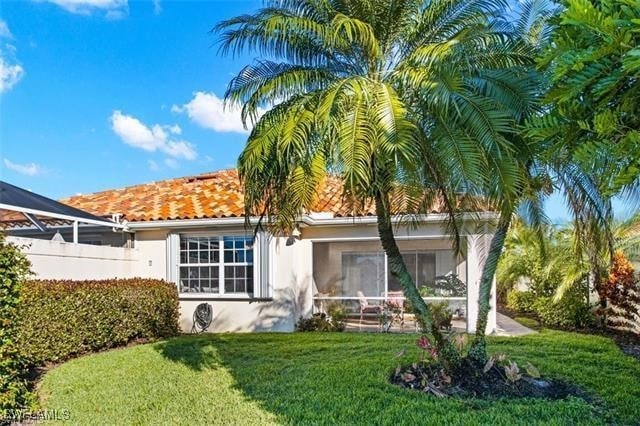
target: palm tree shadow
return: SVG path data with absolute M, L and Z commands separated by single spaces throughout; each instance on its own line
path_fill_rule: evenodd
M 223 360 L 216 349 L 219 344 L 218 339 L 211 335 L 203 335 L 193 336 L 182 336 L 154 344 L 154 349 L 159 352 L 162 356 L 174 362 L 180 363 L 196 371 L 201 371 L 209 369 L 217 369 L 223 367 Z
M 327 414 L 338 415 L 334 422 L 354 422 L 354 413 L 349 414 L 332 411 L 331 407 L 344 404 L 344 398 L 336 389 L 336 369 L 340 366 L 326 360 L 344 340 L 335 335 L 316 335 L 304 345 L 292 344 L 291 335 L 280 333 L 257 333 L 251 335 L 251 344 L 247 343 L 247 336 L 242 334 L 206 334 L 195 336 L 183 336 L 155 344 L 154 349 L 167 359 L 198 372 L 221 369 L 229 373 L 234 378 L 233 388 L 241 392 L 247 399 L 256 403 L 263 409 L 275 415 L 285 423 L 327 423 Z M 365 355 L 371 342 L 351 344 L 349 350 L 366 363 L 371 361 Z M 352 411 L 361 413 L 369 409 L 370 400 L 365 394 L 350 401 L 357 408 Z M 348 369 L 347 377 L 339 376 L 348 383 L 356 383 L 359 369 Z M 374 394 L 386 394 L 387 390 L 373 389 Z M 366 339 L 373 341 L 382 336 L 371 336 Z

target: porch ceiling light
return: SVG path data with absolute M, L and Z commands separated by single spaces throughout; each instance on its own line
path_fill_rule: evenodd
M 296 241 L 301 239 L 301 232 L 298 225 L 296 223 L 296 225 L 291 233 L 291 235 L 287 238 L 286 245 L 286 246 L 290 246 L 293 245 Z
M 297 224 L 290 235 L 297 240 L 300 240 L 301 238 L 301 232 L 298 226 Z

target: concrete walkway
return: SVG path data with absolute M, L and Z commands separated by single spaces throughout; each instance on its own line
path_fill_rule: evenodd
M 497 312 L 496 323 L 497 326 L 494 335 L 501 336 L 519 336 L 536 333 L 538 332 L 526 327 L 507 316 Z

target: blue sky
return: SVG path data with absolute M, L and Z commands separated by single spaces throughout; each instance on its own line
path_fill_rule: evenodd
M 229 1 L 25 0 L 0 2 L 0 167 L 3 180 L 53 198 L 114 188 L 173 177 L 191 175 L 234 166 L 246 138 L 237 113 L 223 110 L 220 100 L 230 78 L 245 64 L 251 61 L 250 57 L 231 58 L 218 56 L 210 30 L 220 20 L 254 10 L 261 4 L 259 0 Z M 564 221 L 568 216 L 560 198 L 554 197 L 548 205 L 548 214 L 555 221 Z

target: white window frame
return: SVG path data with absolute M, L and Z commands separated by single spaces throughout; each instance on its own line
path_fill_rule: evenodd
M 258 273 L 259 267 L 257 244 L 254 244 L 251 249 L 253 257 L 253 261 L 250 265 L 248 262 L 236 262 L 228 263 L 224 262 L 224 237 L 239 237 L 248 238 L 245 233 L 231 232 L 191 232 L 177 234 L 177 245 L 174 255 L 174 262 L 176 262 L 176 271 L 175 282 L 178 287 L 179 297 L 186 299 L 190 298 L 199 299 L 203 298 L 248 299 L 256 298 L 256 293 L 258 289 L 259 281 Z M 180 250 L 179 243 L 182 238 L 187 239 L 191 237 L 214 237 L 218 238 L 219 244 L 218 250 L 219 256 L 219 263 L 180 263 Z M 182 292 L 180 282 L 180 267 L 195 267 L 218 266 L 219 270 L 219 290 L 217 293 L 213 292 Z M 225 266 L 249 266 L 251 265 L 253 269 L 253 293 L 245 292 L 237 292 L 227 293 L 225 290 Z

